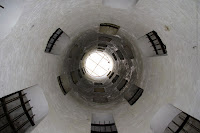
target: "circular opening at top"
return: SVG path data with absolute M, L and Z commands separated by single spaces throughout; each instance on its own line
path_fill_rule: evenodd
M 88 75 L 95 78 L 95 77 L 97 78 L 101 78 L 106 77 L 109 72 L 112 71 L 113 67 L 113 61 L 110 55 L 109 55 L 105 52 L 98 51 L 94 51 L 92 52 L 86 57 L 85 68 Z

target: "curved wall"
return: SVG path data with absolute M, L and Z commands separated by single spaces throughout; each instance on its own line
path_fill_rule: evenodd
M 190 0 L 179 1 L 167 0 L 140 0 L 134 8 L 126 10 L 104 7 L 100 1 L 83 0 L 79 1 L 69 0 L 65 2 L 61 0 L 50 0 L 46 1 L 26 1 L 22 15 L 10 34 L 4 40 L 0 39 L 1 43 L 0 56 L 1 63 L 0 76 L 1 91 L 0 96 L 4 96 L 32 85 L 37 84 L 42 88 L 49 104 L 49 113 L 45 119 L 35 128 L 33 132 L 38 133 L 59 132 L 82 133 L 86 133 L 90 132 L 91 116 L 93 112 L 102 113 L 112 113 L 119 133 L 129 133 L 133 131 L 140 133 L 152 133 L 150 126 L 150 122 L 152 118 L 162 105 L 169 103 L 173 104 L 180 109 L 197 118 L 200 119 L 199 109 L 200 105 L 199 76 L 199 50 L 198 46 L 199 42 L 199 15 L 197 12 L 198 7 L 196 1 Z M 78 98 L 73 98 L 75 94 L 70 94 L 65 96 L 61 93 L 56 77 L 60 75 L 64 57 L 62 56 L 56 56 L 44 53 L 47 42 L 52 33 L 59 27 L 72 39 L 87 29 L 96 28 L 102 22 L 114 23 L 120 26 L 129 36 L 129 41 L 133 41 L 149 32 L 153 30 L 157 31 L 163 41 L 167 45 L 168 56 L 164 57 L 147 58 L 143 57 L 144 69 L 142 80 L 141 82 L 134 82 L 139 86 L 145 90 L 142 96 L 132 107 L 124 99 L 117 104 L 88 106 L 85 102 Z
M 1 30 L 0 35 L 0 40 L 5 38 L 12 30 L 13 27 L 15 26 L 19 19 L 23 11 L 24 5 L 24 0 L 1 0 L 0 5 L 1 5 L 5 8 L 0 8 L 0 12 L 1 16 L 0 23 L 1 24 L 0 27 Z

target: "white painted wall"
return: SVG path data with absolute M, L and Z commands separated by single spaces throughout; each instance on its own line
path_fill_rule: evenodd
M 0 40 L 6 37 L 11 31 L 13 27 L 14 27 L 22 13 L 24 4 L 24 0 L 0 0 L 0 6 L 1 4 L 4 8 L 5 9 L 1 8 L 0 9 L 0 30 L 1 28 L 0 35 Z
M 101 113 L 104 112 L 113 113 L 116 125 L 119 133 L 128 133 L 132 132 L 143 133 L 152 133 L 150 126 L 150 122 L 157 111 L 164 105 L 171 103 L 175 106 L 198 119 L 200 119 L 200 89 L 200 77 L 199 64 L 200 60 L 199 51 L 199 25 L 199 14 L 197 14 L 198 4 L 193 0 L 140 0 L 135 7 L 129 10 L 120 10 L 107 7 L 102 5 L 102 1 L 80 0 L 69 0 L 65 2 L 62 0 L 48 0 L 44 1 L 40 0 L 36 1 L 26 0 L 22 15 L 10 34 L 4 39 L 0 39 L 0 91 L 0 97 L 33 85 L 38 84 L 43 90 L 49 105 L 49 112 L 47 116 L 33 131 L 33 133 L 52 133 L 56 132 L 63 133 L 90 133 L 91 124 L 91 119 L 92 113 L 97 112 Z M 88 29 L 97 27 L 102 22 L 114 23 L 121 26 L 119 33 L 128 33 L 128 40 L 134 40 L 153 30 L 157 30 L 163 42 L 167 46 L 168 56 L 153 58 L 149 58 L 143 57 L 144 69 L 142 80 L 135 83 L 145 90 L 142 96 L 132 107 L 124 100 L 113 104 L 100 106 L 95 104 L 90 106 L 82 100 L 78 99 L 76 94 L 70 93 L 65 96 L 61 92 L 56 78 L 60 75 L 63 59 L 58 56 L 44 53 L 47 42 L 52 33 L 59 27 L 68 34 L 72 40 L 81 32 Z M 167 25 L 170 30 L 165 30 Z
M 134 4 L 135 6 L 136 4 L 139 0 L 102 0 L 102 4 L 109 7 L 113 8 L 124 9 L 128 9 L 133 8 Z

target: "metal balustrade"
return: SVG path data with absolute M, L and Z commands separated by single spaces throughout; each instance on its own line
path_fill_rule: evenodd
M 143 89 L 139 88 L 138 89 L 134 95 L 128 100 L 129 104 L 132 105 L 140 98 L 143 92 Z
M 110 120 L 108 124 L 105 123 L 105 120 L 104 123 L 105 124 L 100 124 L 100 121 L 99 124 L 94 124 L 96 123 L 91 124 L 91 133 L 118 133 L 117 130 L 115 123 L 110 123 Z
M 81 68 L 81 70 L 83 74 L 84 76 L 85 74 L 85 68 Z
M 116 35 L 120 27 L 120 26 L 114 24 L 108 23 L 101 23 L 100 26 L 99 32 L 105 34 L 112 35 Z
M 107 45 L 103 43 L 99 43 L 98 46 L 103 47 L 105 47 L 106 49 Z
M 109 77 L 110 80 L 114 74 L 114 73 L 113 71 Z
M 119 76 L 120 75 L 117 75 L 113 78 L 112 83 L 114 83 L 118 80 Z
M 119 84 L 117 87 L 118 90 L 120 91 L 125 87 L 128 82 L 126 79 L 123 79 Z
M 120 26 L 114 24 L 108 23 L 101 23 L 100 26 L 111 27 L 118 30 L 120 27 Z
M 157 56 L 158 55 L 163 55 L 167 54 L 166 45 L 165 46 L 161 39 L 158 35 L 157 32 L 153 31 L 151 32 L 150 32 L 147 34 L 146 35 L 152 45 L 153 48 Z
M 62 92 L 63 92 L 64 95 L 68 94 L 67 93 L 64 88 L 62 83 L 60 75 L 59 77 L 58 75 L 57 79 Z
M 142 96 L 144 90 L 139 87 L 135 85 L 130 86 L 132 87 L 127 88 L 128 91 L 125 92 L 124 97 L 128 102 L 131 106 L 132 105 Z
M 51 53 L 51 51 L 53 47 L 55 44 L 55 43 L 60 36 L 61 36 L 63 32 L 59 27 L 52 35 L 49 40 L 46 47 L 45 52 L 47 53 Z
M 167 128 L 165 129 L 164 133 L 200 133 L 200 121 L 187 114 L 183 112 L 182 112 L 176 116 L 169 124 Z
M 1 104 L 0 105 L 0 132 L 3 133 L 18 133 L 18 132 L 22 133 L 27 127 L 24 126 L 30 123 L 30 125 L 34 126 L 35 124 L 33 119 L 35 115 L 33 114 L 32 113 L 32 108 L 34 108 L 29 105 L 30 100 L 27 100 L 26 93 L 23 93 L 23 91 L 19 91 L 1 98 L 0 99 Z M 23 130 L 21 129 L 24 128 Z
M 111 73 L 111 70 L 107 75 L 108 77 Z
M 115 60 L 117 60 L 117 58 L 115 54 L 113 52 L 112 55 Z
M 103 85 L 103 83 L 100 83 L 94 82 L 94 85 Z

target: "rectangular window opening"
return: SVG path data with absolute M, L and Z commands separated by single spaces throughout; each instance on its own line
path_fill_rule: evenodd
M 99 44 L 98 45 L 98 46 L 103 47 L 107 47 L 107 45 L 102 43 L 101 43 Z
M 96 83 L 95 81 L 94 85 L 103 85 L 103 83 Z
M 102 92 L 100 93 L 105 92 L 105 89 L 103 88 L 94 88 L 94 92 Z
M 111 70 L 107 75 L 108 77 L 111 73 Z
M 112 72 L 112 73 L 109 77 L 110 80 L 114 74 L 114 72 Z
M 124 57 L 120 50 L 117 50 L 116 52 L 118 56 L 120 59 L 120 60 L 124 60 Z
M 115 54 L 113 52 L 112 55 L 115 60 L 117 60 L 117 58 Z
M 114 83 L 118 80 L 119 76 L 120 75 L 117 75 L 113 78 L 112 83 Z
M 126 79 L 123 79 L 117 87 L 118 90 L 120 91 L 125 87 L 128 82 Z

